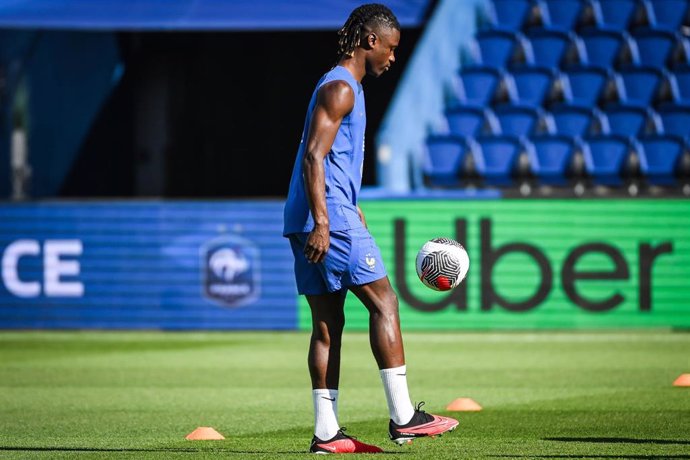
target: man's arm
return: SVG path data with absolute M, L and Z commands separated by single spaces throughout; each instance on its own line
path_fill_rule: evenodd
M 329 218 L 326 205 L 325 186 L 324 159 L 331 149 L 342 120 L 354 108 L 354 93 L 349 85 L 343 81 L 333 81 L 321 87 L 317 97 L 317 102 L 313 112 L 307 138 L 307 144 L 302 165 L 306 192 L 315 225 L 308 237 L 304 250 L 305 255 L 310 262 L 315 263 L 322 262 L 330 245 L 329 226 Z

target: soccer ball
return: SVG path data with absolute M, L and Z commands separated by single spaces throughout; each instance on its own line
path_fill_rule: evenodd
M 416 270 L 420 279 L 424 284 L 432 289 L 440 291 L 446 291 L 457 287 L 466 276 L 470 265 L 469 257 L 464 247 L 455 240 L 448 238 L 434 238 L 423 245 L 416 256 Z

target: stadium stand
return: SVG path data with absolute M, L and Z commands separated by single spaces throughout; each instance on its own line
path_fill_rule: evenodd
M 659 108 L 659 115 L 661 122 L 661 129 L 658 131 L 666 134 L 675 135 L 685 139 L 686 143 L 690 140 L 690 107 L 679 105 L 670 105 L 670 106 Z
M 495 136 L 477 137 L 476 144 L 472 152 L 477 172 L 483 180 L 486 185 L 513 185 L 518 163 L 518 158 L 524 149 L 518 138 L 513 136 L 499 135 Z
M 567 190 L 577 183 L 581 194 L 583 183 L 591 190 L 603 187 L 619 193 L 637 193 L 637 185 L 673 188 L 690 193 L 687 171 L 690 159 L 690 13 L 688 0 L 491 0 L 484 27 L 476 34 L 470 59 L 457 73 L 446 114 L 448 135 L 455 136 L 456 149 L 446 164 L 439 161 L 438 137 L 429 137 L 429 159 L 436 167 L 427 169 L 428 184 L 467 184 L 462 158 L 469 155 L 482 184 L 510 188 L 530 180 L 535 185 L 557 186 Z M 442 180 L 438 170 L 453 170 L 453 181 Z M 524 157 L 528 167 L 521 166 Z
M 465 137 L 474 137 L 481 134 L 500 133 L 500 126 L 496 118 L 490 109 L 484 109 L 477 107 L 467 107 L 460 106 L 447 110 L 445 118 L 447 125 L 443 132 L 451 135 Z
M 459 184 L 460 178 L 460 167 L 469 150 L 468 146 L 461 137 L 446 135 L 448 136 L 436 136 L 429 138 L 426 144 L 424 163 L 424 172 L 430 185 L 441 186 L 454 186 Z
M 572 170 L 572 162 L 577 150 L 577 145 L 573 137 L 561 134 L 549 135 L 532 137 L 527 144 L 527 151 L 533 173 L 537 178 L 539 184 L 552 185 L 566 185 Z
M 638 150 L 641 171 L 648 182 L 655 185 L 672 185 L 675 181 L 675 174 L 684 148 L 682 139 L 667 135 L 658 135 L 651 137 L 647 137 L 640 140 Z
M 656 29 L 675 32 L 679 30 L 683 23 L 687 18 L 688 8 L 688 4 L 687 0 L 654 0 L 645 2 L 649 19 L 650 25 Z
M 495 115 L 498 120 L 500 127 L 500 133 L 513 136 L 527 136 L 538 130 L 540 125 L 543 125 L 541 110 L 536 107 L 513 105 L 498 107 L 495 111 Z

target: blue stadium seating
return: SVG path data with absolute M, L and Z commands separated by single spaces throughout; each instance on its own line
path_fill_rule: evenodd
M 519 104 L 535 107 L 540 107 L 550 92 L 555 73 L 552 69 L 536 67 L 513 69 L 512 74 L 517 90 L 517 96 Z
M 460 138 L 456 136 L 432 136 L 427 139 L 424 158 L 423 171 L 431 185 L 440 186 L 456 186 L 460 184 L 460 178 L 459 176 L 462 163 L 469 150 L 465 142 Z
M 526 136 L 535 132 L 538 127 L 541 116 L 539 109 L 533 107 L 519 106 L 502 106 L 496 108 L 494 112 L 501 128 L 501 133 L 505 135 L 518 136 Z
M 625 30 L 631 22 L 638 7 L 638 0 L 590 0 L 596 18 L 598 22 L 598 27 L 613 30 Z
M 690 140 L 690 106 L 671 105 L 669 106 L 661 107 L 658 112 L 661 119 L 664 133 L 681 137 Z
M 549 185 L 566 185 L 568 178 L 568 172 L 574 154 L 576 150 L 576 145 L 572 137 L 562 135 L 548 135 L 532 137 L 527 145 L 527 150 L 530 162 L 531 169 L 540 184 Z
M 455 93 L 460 106 L 446 111 L 449 133 L 455 136 L 453 143 L 432 138 L 427 153 L 426 175 L 431 182 L 442 185 L 460 182 L 459 166 L 467 153 L 473 156 L 477 172 L 487 185 L 516 185 L 525 166 L 519 154 L 526 152 L 532 172 L 540 184 L 563 186 L 572 183 L 570 168 L 575 154 L 581 149 L 586 173 L 594 185 L 619 186 L 627 180 L 637 183 L 638 172 L 630 152 L 640 151 L 640 171 L 650 184 L 677 184 L 674 168 L 685 148 L 690 148 L 690 41 L 680 28 L 690 17 L 690 0 L 489 0 L 491 29 L 479 32 L 475 38 L 476 64 L 463 69 L 458 75 Z M 444 149 L 453 151 L 442 162 L 438 157 Z
M 532 4 L 531 0 L 494 0 L 490 6 L 489 14 L 491 23 L 495 29 L 503 29 L 517 31 L 521 29 L 523 24 L 527 22 L 531 12 Z
M 590 175 L 594 183 L 598 185 L 614 186 L 618 186 L 622 184 L 622 171 L 630 152 L 630 147 L 626 137 L 607 135 L 588 138 L 583 146 L 583 153 L 586 172 Z
M 654 0 L 647 2 L 648 8 L 651 8 L 650 21 L 653 28 L 671 31 L 677 31 L 680 27 L 683 21 L 687 16 L 688 4 L 687 0 Z
M 520 33 L 503 30 L 486 30 L 478 33 L 475 40 L 478 50 L 474 52 L 476 62 L 485 66 L 500 68 L 507 66 L 515 54 L 524 53 L 526 45 L 524 36 Z
M 483 134 L 485 130 L 489 133 L 500 133 L 500 126 L 497 121 L 491 110 L 478 107 L 465 107 L 461 106 L 447 110 L 445 115 L 447 122 L 448 132 L 450 135 L 464 137 L 474 137 Z
M 646 66 L 645 67 L 629 68 L 620 72 L 621 81 L 624 87 L 618 89 L 621 101 L 628 105 L 632 105 L 642 107 L 647 107 L 653 104 L 656 100 L 661 85 L 665 77 L 664 73 L 658 68 Z
M 461 70 L 452 88 L 454 92 L 454 96 L 457 101 L 463 105 L 484 107 L 490 105 L 503 78 L 503 74 L 500 70 L 489 67 L 469 67 Z
M 643 107 L 629 106 L 617 106 L 608 108 L 605 112 L 609 128 L 609 134 L 612 134 L 631 137 L 635 137 L 647 134 L 648 128 L 651 133 L 656 133 L 662 130 L 661 121 L 656 113 Z
M 636 49 L 633 42 L 631 42 L 630 37 L 626 32 L 598 29 L 590 29 L 581 33 L 580 36 L 584 44 L 586 55 L 581 57 L 583 64 L 600 67 L 606 69 L 615 66 L 618 62 L 622 60 L 622 54 L 627 48 L 630 52 L 630 58 L 635 64 L 637 60 Z
M 682 139 L 662 134 L 657 136 L 642 138 L 638 141 L 641 147 L 638 151 L 640 162 L 640 168 L 648 182 L 655 185 L 672 185 L 676 182 L 675 175 L 678 163 L 683 153 L 684 146 Z
M 487 185 L 496 185 L 501 186 L 513 184 L 513 176 L 516 165 L 517 159 L 523 148 L 519 140 L 513 136 L 502 136 L 480 137 L 476 138 L 476 147 L 473 152 L 477 171 Z
M 651 30 L 640 30 L 634 33 L 633 37 L 636 43 L 639 56 L 639 62 L 641 65 L 661 67 L 665 66 L 670 54 L 676 43 L 676 35 L 670 32 L 661 30 Z
M 581 15 L 584 2 L 581 0 L 545 0 L 546 8 L 548 9 L 550 22 L 549 27 L 556 30 L 569 31 L 575 30 L 579 19 Z
M 536 29 L 529 32 L 527 36 L 531 46 L 533 57 L 533 63 L 538 66 L 558 68 L 561 64 L 571 43 L 571 39 L 568 33 L 556 30 L 540 29 Z
M 590 107 L 562 105 L 556 107 L 551 110 L 551 116 L 555 125 L 557 133 L 569 136 L 585 136 L 591 134 L 608 133 L 608 126 L 601 116 L 599 110 Z
M 577 67 L 568 70 L 561 76 L 563 91 L 566 102 L 572 105 L 578 105 L 588 107 L 592 107 L 596 106 L 599 98 L 609 78 L 608 72 L 600 68 Z
M 690 105 L 690 66 L 686 65 L 674 69 L 673 74 L 669 75 L 674 101 L 676 104 Z

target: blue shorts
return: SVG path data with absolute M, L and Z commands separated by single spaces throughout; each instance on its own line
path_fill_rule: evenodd
M 308 233 L 289 234 L 289 238 L 295 259 L 295 274 L 298 291 L 302 295 L 317 295 L 338 292 L 345 294 L 349 287 L 366 284 L 384 278 L 387 274 L 381 256 L 380 251 L 367 229 L 363 227 L 345 231 L 335 231 L 330 233 L 330 246 L 322 263 L 309 263 L 304 253 Z

